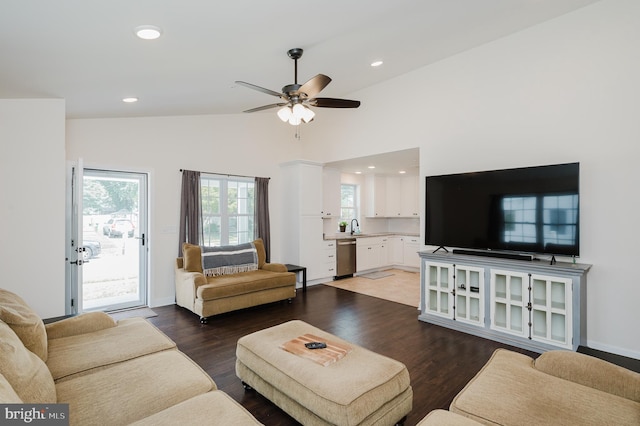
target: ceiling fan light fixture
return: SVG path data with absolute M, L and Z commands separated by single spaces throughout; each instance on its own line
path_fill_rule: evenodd
M 290 121 L 289 120 L 292 115 L 291 107 L 285 106 L 278 110 L 277 114 L 280 119 L 284 122 Z
M 293 114 L 292 114 L 288 120 L 289 124 L 296 126 L 300 125 L 301 123 L 301 118 L 297 117 Z
M 294 106 L 293 104 L 292 110 L 293 116 L 294 116 L 299 119 L 302 119 L 305 114 L 305 109 L 306 109 L 302 104 L 298 103 L 297 102 Z
M 302 119 L 305 123 L 309 123 L 315 117 L 315 113 L 310 109 L 311 108 L 305 107 L 305 110 L 303 114 Z

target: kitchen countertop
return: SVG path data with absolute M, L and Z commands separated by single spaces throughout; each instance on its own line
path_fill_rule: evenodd
M 343 232 L 345 233 L 324 234 L 324 240 L 332 240 L 358 238 L 376 237 L 385 236 L 406 236 L 419 237 L 419 234 L 407 233 L 380 232 L 376 233 L 361 233 L 352 235 L 348 232 Z

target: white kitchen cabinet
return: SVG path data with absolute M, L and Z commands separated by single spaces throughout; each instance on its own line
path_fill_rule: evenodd
M 341 176 L 339 170 L 330 168 L 323 168 L 323 185 L 322 189 L 323 193 L 322 217 L 327 218 L 340 217 L 341 191 Z
M 419 185 L 417 176 L 382 176 L 368 175 L 365 180 L 365 185 L 367 197 L 366 212 L 366 217 L 408 218 L 406 217 L 419 218 L 419 196 L 418 191 Z
M 325 268 L 325 260 L 322 255 L 324 250 L 324 241 L 322 238 L 323 225 L 321 216 L 302 216 L 300 222 L 301 226 L 299 234 L 299 248 L 300 256 L 298 265 L 307 266 L 307 280 L 312 280 L 327 277 L 327 275 L 323 275 Z
M 336 276 L 337 267 L 336 260 L 336 240 L 324 240 L 323 243 L 322 251 L 320 259 L 322 266 L 319 276 L 324 277 L 332 277 Z
M 360 272 L 372 269 L 382 268 L 383 267 L 388 266 L 388 237 L 360 237 L 356 239 L 356 272 Z
M 386 178 L 383 176 L 367 175 L 365 179 L 365 185 L 367 201 L 365 213 L 367 217 L 386 217 Z
M 394 265 L 404 265 L 404 242 L 402 236 L 389 236 L 388 239 L 388 244 L 389 264 Z
M 402 217 L 408 217 L 419 218 L 420 209 L 419 206 L 419 185 L 418 176 L 405 176 L 400 178 L 400 212 Z
M 283 195 L 281 209 L 283 222 L 287 227 L 283 234 L 282 259 L 277 259 L 282 263 L 289 263 L 307 267 L 307 281 L 329 278 L 335 276 L 335 271 L 331 271 L 325 255 L 327 249 L 323 236 L 323 227 L 322 210 L 323 198 L 322 191 L 323 181 L 322 164 L 299 160 L 282 164 L 282 191 Z
M 420 267 L 420 258 L 418 252 L 420 249 L 420 238 L 416 237 L 406 236 L 402 238 L 403 240 L 403 265 L 418 268 Z
M 384 267 L 389 266 L 389 244 L 388 237 L 381 237 L 380 240 L 378 263 L 377 267 Z
M 302 162 L 298 165 L 299 169 L 299 174 L 298 183 L 299 187 L 300 211 L 300 215 L 322 215 L 322 209 L 323 197 L 322 199 L 323 190 L 322 183 L 323 185 L 322 166 L 312 163 Z
M 450 253 L 434 253 L 422 251 L 420 255 L 422 264 L 421 285 L 421 309 L 420 320 L 538 352 L 554 349 L 564 349 L 577 350 L 578 346 L 586 344 L 586 276 L 591 265 L 559 262 L 552 264 L 537 262 Z
M 385 192 L 386 196 L 385 201 L 385 214 L 389 217 L 403 217 L 402 206 L 402 197 L 403 195 L 401 187 L 402 182 L 400 177 L 389 176 L 391 177 L 386 177 L 386 183 Z

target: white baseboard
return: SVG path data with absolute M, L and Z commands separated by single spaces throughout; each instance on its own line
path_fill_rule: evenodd
M 162 299 L 157 299 L 150 301 L 149 305 L 151 308 L 156 307 L 171 305 L 175 305 L 175 299 L 173 298 L 160 298 Z
M 589 348 L 606 352 L 631 358 L 640 360 L 640 352 L 630 350 L 597 342 L 588 340 L 587 345 Z

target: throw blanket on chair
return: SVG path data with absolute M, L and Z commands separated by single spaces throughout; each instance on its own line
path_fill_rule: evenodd
M 204 275 L 208 277 L 258 270 L 258 263 L 257 252 L 253 243 L 247 243 L 231 246 L 207 247 L 202 246 L 202 263 Z

